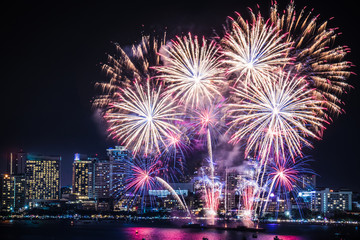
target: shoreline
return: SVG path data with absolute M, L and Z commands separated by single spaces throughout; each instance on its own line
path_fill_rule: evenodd
M 16 216 L 12 217 L 5 217 L 1 216 L 0 219 L 1 222 L 8 221 L 65 221 L 88 222 L 92 222 L 97 223 L 106 222 L 131 224 L 154 223 L 165 223 L 170 226 L 172 225 L 185 224 L 191 223 L 191 218 L 175 217 L 112 217 L 108 216 L 102 217 L 80 216 L 73 217 L 63 216 L 39 216 L 35 215 L 33 216 L 26 216 L 20 217 Z M 338 226 L 347 225 L 360 226 L 360 222 L 356 221 L 351 221 L 319 220 L 315 220 L 311 219 L 307 220 L 282 220 L 278 219 L 276 220 L 264 220 L 258 221 L 259 225 L 264 224 L 277 224 L 300 225 L 315 225 Z M 215 225 L 221 227 L 225 225 L 241 225 L 243 221 L 236 219 L 238 220 L 230 220 L 218 219 Z M 206 223 L 207 219 L 205 218 L 194 218 L 192 223 L 197 223 L 207 225 Z

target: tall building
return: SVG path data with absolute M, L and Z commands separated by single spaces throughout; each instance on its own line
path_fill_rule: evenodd
M 55 200 L 60 198 L 60 172 L 61 156 L 48 156 L 28 154 L 26 164 L 26 198 L 27 202 L 31 205 L 37 201 L 46 200 Z
M 343 211 L 352 210 L 352 191 L 335 191 L 328 188 L 323 190 L 309 191 L 299 192 L 299 197 L 303 198 L 304 202 L 309 202 L 312 211 L 317 211 L 325 213 L 336 211 Z
M 115 149 L 111 148 L 107 149 L 107 154 L 109 158 L 110 162 L 110 194 L 113 198 L 118 199 L 124 193 L 125 187 L 125 183 L 127 175 L 130 165 L 129 166 L 129 161 L 132 157 L 132 156 L 131 152 L 127 150 L 124 146 L 115 146 Z
M 72 193 L 78 195 L 79 197 L 86 198 L 94 198 L 95 186 L 95 166 L 96 158 L 89 158 L 85 155 L 80 154 L 76 153 L 74 158 L 73 167 L 72 191 Z
M 8 172 L 11 174 L 9 175 L 20 174 L 25 174 L 26 162 L 26 158 L 27 154 L 21 150 L 18 152 L 13 152 L 8 155 Z
M 17 211 L 24 207 L 25 205 L 25 186 L 26 182 L 25 175 L 18 175 L 2 174 L 0 180 L 0 209 L 3 211 Z
M 98 160 L 95 164 L 95 190 L 94 194 L 96 200 L 103 198 L 109 198 L 110 196 L 110 164 L 109 160 L 105 160 L 101 159 L 103 160 Z
M 1 211 L 11 211 L 11 208 L 13 200 L 13 195 L 12 193 L 13 185 L 11 181 L 11 178 L 9 174 L 2 174 L 1 176 L 0 197 L 1 202 L 0 203 Z
M 226 179 L 224 189 L 225 199 L 225 204 L 224 209 L 226 213 L 238 208 L 239 199 L 239 195 L 237 193 L 238 184 L 238 180 L 240 177 L 237 171 L 233 170 L 231 171 L 226 171 Z
M 111 197 L 117 199 L 123 194 L 125 187 L 125 181 L 129 166 L 128 162 L 132 156 L 130 152 L 126 148 L 122 146 L 115 146 L 115 148 L 111 148 L 107 149 L 108 160 L 100 160 L 96 162 L 95 167 L 95 196 L 98 198 L 107 198 Z

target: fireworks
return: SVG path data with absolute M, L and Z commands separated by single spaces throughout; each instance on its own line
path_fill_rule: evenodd
M 277 159 L 281 155 L 283 158 L 286 150 L 293 158 L 297 155 L 302 155 L 301 150 L 303 145 L 311 147 L 311 143 L 305 138 L 309 136 L 316 139 L 320 139 L 320 136 L 314 131 L 313 126 L 323 128 L 324 120 L 315 116 L 314 111 L 320 107 L 320 102 L 310 97 L 302 78 L 296 76 L 292 77 L 290 73 L 279 72 L 277 81 L 268 81 L 260 82 L 259 85 L 249 85 L 246 89 L 242 88 L 234 88 L 233 96 L 240 99 L 240 101 L 229 105 L 230 129 L 234 129 L 234 133 L 231 137 L 230 142 L 235 143 L 239 142 L 242 138 L 247 138 L 247 143 L 245 156 L 252 152 L 263 160 L 268 158 L 269 153 L 274 153 Z
M 292 191 L 297 188 L 298 184 L 300 181 L 300 174 L 315 174 L 312 170 L 307 168 L 307 164 L 308 160 L 306 158 L 302 159 L 296 159 L 296 161 L 288 157 L 284 160 L 273 162 L 270 165 L 267 170 L 269 176 L 269 180 L 274 186 L 279 191 L 288 192 Z M 273 191 L 271 187 L 270 192 Z
M 127 181 L 128 183 L 126 187 L 127 190 L 132 189 L 134 194 L 138 193 L 139 191 L 143 194 L 146 190 L 154 188 L 155 182 L 156 171 L 158 171 L 157 165 L 156 161 L 152 161 L 147 159 L 135 159 L 135 160 L 130 169 L 131 172 L 132 170 L 132 174 L 129 174 L 129 178 Z
M 171 186 L 165 181 L 159 177 L 156 177 L 156 180 L 160 182 L 164 187 L 170 191 L 170 192 L 178 202 L 184 210 L 187 210 L 187 208 L 184 204 L 182 200 L 181 200 L 179 196 Z
M 226 104 L 222 98 L 221 100 L 217 100 L 212 103 L 205 105 L 207 106 L 201 105 L 196 109 L 189 111 L 189 123 L 191 131 L 194 135 L 199 137 L 202 142 L 206 142 L 207 135 L 209 131 L 213 140 L 213 145 L 215 144 L 217 139 L 226 131 L 226 126 L 224 117 L 226 109 Z
M 147 36 L 142 37 L 140 44 L 133 45 L 129 54 L 127 54 L 117 43 L 115 46 L 117 54 L 115 55 L 108 55 L 108 63 L 102 65 L 102 69 L 109 78 L 109 82 L 99 82 L 95 85 L 101 87 L 102 93 L 94 100 L 93 105 L 97 108 L 106 109 L 112 101 L 116 98 L 120 88 L 130 87 L 132 82 L 135 80 L 139 82 L 149 79 L 155 74 L 153 69 L 149 67 L 152 66 L 159 65 L 160 59 L 158 52 L 163 45 L 165 40 L 165 34 L 163 39 L 158 40 L 158 39 Z
M 165 65 L 155 68 L 160 72 L 158 78 L 162 79 L 167 84 L 168 88 L 167 90 L 169 94 L 174 94 L 177 99 L 186 106 L 196 107 L 203 101 L 211 102 L 215 97 L 221 95 L 219 88 L 223 85 L 223 78 L 220 58 L 217 47 L 214 42 L 208 43 L 203 37 L 201 46 L 196 36 L 193 38 L 189 33 L 189 36 L 183 38 L 177 37 L 177 41 L 173 41 L 169 48 L 164 48 L 166 54 L 161 55 L 164 59 Z
M 127 177 L 125 181 L 125 192 L 129 193 L 132 198 L 128 198 L 134 203 L 140 196 L 141 200 L 141 207 L 143 208 L 146 204 L 145 197 L 149 190 L 155 189 L 157 186 L 157 182 L 155 178 L 159 171 L 161 170 L 158 165 L 156 159 L 146 158 L 141 158 L 137 157 L 134 159 L 130 160 L 127 164 L 128 171 L 126 175 Z M 130 201 L 127 202 L 130 204 Z
M 135 154 L 141 150 L 146 155 L 155 151 L 160 152 L 160 145 L 166 145 L 164 137 L 172 133 L 178 134 L 180 132 L 173 122 L 177 121 L 181 121 L 180 117 L 182 113 L 178 111 L 178 107 L 174 102 L 169 95 L 161 96 L 161 86 L 156 89 L 151 89 L 147 80 L 145 88 L 137 82 L 134 83 L 135 91 L 130 88 L 122 89 L 118 100 L 111 103 L 111 107 L 106 113 L 105 118 L 110 125 L 109 130 L 111 136 L 124 142 L 126 147 L 132 149 Z
M 339 46 L 332 48 L 333 43 L 338 35 L 335 28 L 327 28 L 327 21 L 318 24 L 318 16 L 313 16 L 311 11 L 306 13 L 305 8 L 301 10 L 299 14 L 296 13 L 293 0 L 282 14 L 278 11 L 276 2 L 271 8 L 271 14 L 270 21 L 278 27 L 283 32 L 289 33 L 286 38 L 286 42 L 293 42 L 291 51 L 289 52 L 289 56 L 294 59 L 294 64 L 286 66 L 290 69 L 295 69 L 299 75 L 306 76 L 305 80 L 309 83 L 309 88 L 313 88 L 312 95 L 321 100 L 326 100 L 321 103 L 327 109 L 319 109 L 319 113 L 327 115 L 325 111 L 326 110 L 332 113 L 341 113 L 340 105 L 342 101 L 337 97 L 350 87 L 346 81 L 351 73 L 349 70 L 351 63 L 343 60 L 344 56 L 351 50 L 346 46 Z
M 276 3 L 271 7 L 270 18 L 251 12 L 249 22 L 238 14 L 237 20 L 231 19 L 224 37 L 217 42 L 190 35 L 177 37 L 165 46 L 164 41 L 143 37 L 139 45 L 134 45 L 128 54 L 117 45 L 118 57 L 109 55 L 108 64 L 103 64 L 103 69 L 110 78 L 109 83 L 98 83 L 102 88 L 102 94 L 94 100 L 94 106 L 101 108 L 108 125 L 109 135 L 124 145 L 136 156 L 146 157 L 142 159 L 136 158 L 130 162 L 126 190 L 134 195 L 145 196 L 151 190 L 161 186 L 169 190 L 184 210 L 188 210 L 185 204 L 167 182 L 176 179 L 175 175 L 184 171 L 185 154 L 192 149 L 193 137 L 203 137 L 203 150 L 208 152 L 206 167 L 202 167 L 197 189 L 203 194 L 208 215 L 214 220 L 222 194 L 221 171 L 220 167 L 215 170 L 216 140 L 220 136 L 232 144 L 244 143 L 244 158 L 253 158 L 254 166 L 249 176 L 244 169 L 236 188 L 240 195 L 239 208 L 249 225 L 252 218 L 266 208 L 271 192 L 296 192 L 300 175 L 309 172 L 301 158 L 304 147 L 312 147 L 312 139 L 320 140 L 330 113 L 341 113 L 339 96 L 350 87 L 346 82 L 351 64 L 343 59 L 349 49 L 344 46 L 332 48 L 331 44 L 337 35 L 336 30 L 327 28 L 327 22 L 317 25 L 317 18 L 302 10 L 299 15 L 295 13 L 294 4 L 290 3 L 284 14 L 279 14 Z
M 227 30 L 227 32 L 221 43 L 224 49 L 222 52 L 224 54 L 225 60 L 223 60 L 224 64 L 228 66 L 228 74 L 231 76 L 230 80 L 235 85 L 239 82 L 243 82 L 246 88 L 249 84 L 254 84 L 271 79 L 278 68 L 290 63 L 290 58 L 286 57 L 290 49 L 291 43 L 282 41 L 286 34 L 281 34 L 278 29 L 265 23 L 261 16 L 256 17 L 252 13 L 252 24 L 250 24 L 239 15 L 237 21 L 233 20 L 231 22 L 231 28 Z
M 223 185 L 222 184 L 219 180 L 218 178 L 213 176 L 213 167 L 211 164 L 209 167 L 205 168 L 201 168 L 200 171 L 201 176 L 198 177 L 198 188 L 203 194 L 203 196 L 205 201 L 206 209 L 208 210 L 207 214 L 211 217 L 209 218 L 213 220 L 214 216 L 215 216 L 218 209 L 219 204 L 219 200 L 221 196 L 222 190 Z
M 267 205 L 269 201 L 269 196 L 275 192 L 278 196 L 283 195 L 288 198 L 289 193 L 294 193 L 294 197 L 296 198 L 296 194 L 300 188 L 299 186 L 301 182 L 303 176 L 304 178 L 304 174 L 312 175 L 315 173 L 310 169 L 308 167 L 308 159 L 306 158 L 293 160 L 290 156 L 285 159 L 281 159 L 280 161 L 270 162 L 269 167 L 265 171 L 269 178 L 269 182 L 267 184 L 269 187 L 267 199 L 265 203 L 264 210 L 266 210 Z M 302 186 L 303 188 L 307 186 Z
M 178 202 L 183 209 L 186 210 L 188 209 L 175 191 L 166 181 L 159 177 L 159 173 L 164 169 L 160 169 L 158 159 L 148 158 L 138 158 L 138 157 L 133 160 L 128 162 L 129 166 L 129 171 L 127 175 L 125 190 L 126 192 L 130 192 L 135 198 L 139 196 L 141 197 L 141 206 L 144 206 L 146 204 L 145 200 L 145 196 L 148 194 L 149 190 L 153 190 L 158 189 L 161 185 L 165 187 L 174 197 Z

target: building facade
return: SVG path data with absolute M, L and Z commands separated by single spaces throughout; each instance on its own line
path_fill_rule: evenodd
M 94 193 L 96 201 L 97 200 L 103 198 L 109 198 L 110 196 L 110 162 L 107 160 L 98 160 L 95 164 L 95 189 Z
M 61 156 L 48 156 L 28 154 L 26 162 L 26 198 L 27 202 L 31 205 L 35 202 L 43 200 L 56 200 L 60 198 L 60 172 Z
M 108 160 L 100 160 L 96 161 L 95 166 L 95 198 L 110 198 L 119 199 L 125 190 L 125 183 L 129 166 L 128 162 L 132 157 L 131 153 L 123 146 L 116 146 L 115 148 L 111 148 L 107 149 Z
M 25 190 L 26 180 L 25 175 L 18 175 L 2 174 L 0 180 L 0 207 L 1 211 L 18 211 L 25 207 Z
M 335 191 L 327 188 L 323 190 L 309 191 L 299 192 L 299 197 L 303 198 L 304 202 L 308 202 L 311 206 L 311 210 L 323 213 L 327 213 L 337 211 L 352 211 L 352 191 Z
M 96 158 L 89 158 L 85 155 L 83 155 L 76 153 L 74 158 L 73 167 L 72 189 L 72 193 L 82 198 L 94 198 L 95 186 L 95 166 Z

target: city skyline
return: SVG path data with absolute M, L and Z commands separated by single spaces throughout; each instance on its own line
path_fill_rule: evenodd
M 219 31 L 224 20 L 234 12 L 248 6 L 255 8 L 255 4 L 248 2 L 219 8 L 215 6 L 195 6 L 191 11 L 184 6 L 178 10 L 173 9 L 166 5 L 153 7 L 156 17 L 146 11 L 141 12 L 129 24 L 130 13 L 124 13 L 117 21 L 105 20 L 109 15 L 113 18 L 110 7 L 102 5 L 96 18 L 91 16 L 96 6 L 76 6 L 72 9 L 61 8 L 57 9 L 42 5 L 38 10 L 35 6 L 29 6 L 39 18 L 30 18 L 25 12 L 26 6 L 18 10 L 13 5 L 9 12 L 15 17 L 5 20 L 11 23 L 6 27 L 7 35 L 2 45 L 6 46 L 4 59 L 6 68 L 5 72 L 6 80 L 2 102 L 8 101 L 5 107 L 6 117 L 1 141 L 2 153 L 10 152 L 12 148 L 22 148 L 25 152 L 62 155 L 62 178 L 67 180 L 67 186 L 71 183 L 73 153 L 96 154 L 105 155 L 105 149 L 117 144 L 105 137 L 104 127 L 99 126 L 98 119 L 91 108 L 90 102 L 94 94 L 94 83 L 105 78 L 100 69 L 100 63 L 105 61 L 105 52 L 113 52 L 111 41 L 117 42 L 122 46 L 128 46 L 134 41 L 140 41 L 141 33 L 156 29 L 160 35 L 166 26 L 169 35 L 185 33 L 190 30 L 200 35 L 210 36 L 213 28 Z M 319 185 L 344 187 L 359 191 L 358 178 L 356 174 L 359 167 L 356 150 L 359 143 L 359 105 L 358 82 L 353 74 L 348 81 L 355 87 L 344 98 L 346 114 L 341 114 L 325 132 L 322 141 L 314 141 L 314 149 L 305 151 L 314 157 L 313 168 L 320 176 Z M 355 18 L 355 14 L 345 14 L 335 8 L 348 8 L 344 2 L 344 7 L 331 3 L 323 8 L 321 4 L 310 3 L 316 13 L 321 13 L 323 21 L 335 16 L 330 25 L 339 28 L 347 38 L 339 37 L 339 43 L 351 46 L 352 50 L 347 59 L 358 65 L 355 58 L 359 53 L 352 27 L 348 23 Z M 211 14 L 203 12 L 199 16 L 196 11 L 204 7 L 210 12 L 216 9 L 217 13 L 211 22 L 202 19 L 208 19 Z M 169 15 L 179 16 L 181 20 L 174 20 L 163 11 L 173 12 Z M 306 5 L 303 0 L 294 2 L 301 8 Z M 269 3 L 263 2 L 260 7 L 266 8 Z M 198 22 L 198 26 L 193 26 L 191 22 Z M 5 169 L 3 159 L 0 168 Z M 87 21 L 93 23 L 93 29 Z M 22 60 L 19 64 L 18 55 Z M 159 22 L 169 22 L 164 25 Z M 355 66 L 351 70 L 356 72 Z M 44 22 L 43 18 L 50 20 Z
M 129 171 L 129 162 L 134 160 L 130 152 L 122 146 L 116 146 L 107 150 L 107 159 L 75 153 L 74 158 L 72 176 L 72 187 L 60 187 L 59 169 L 61 157 L 29 154 L 23 152 L 12 153 L 9 163 L 10 174 L 0 173 L 0 188 L 1 212 L 12 212 L 20 214 L 27 210 L 46 209 L 51 206 L 64 210 L 83 210 L 88 213 L 96 211 L 124 211 L 141 214 L 148 212 L 154 212 L 174 210 L 182 210 L 197 216 L 201 216 L 207 207 L 206 202 L 202 197 L 202 181 L 199 177 L 200 169 L 207 170 L 205 165 L 193 173 L 188 174 L 188 179 L 174 180 L 164 185 L 153 186 L 144 192 L 133 192 L 127 187 L 132 178 Z M 291 195 L 287 196 L 287 190 L 273 189 L 273 193 L 266 198 L 268 208 L 264 208 L 264 214 L 270 214 L 298 217 L 297 212 L 302 210 L 305 215 L 307 210 L 311 210 L 312 214 L 331 214 L 337 211 L 351 211 L 354 205 L 355 211 L 358 207 L 358 192 L 352 199 L 353 191 L 330 188 L 317 188 L 316 183 L 316 176 L 311 172 L 303 172 L 294 183 Z M 241 190 L 243 183 L 251 179 L 250 172 L 257 168 L 256 161 L 248 158 L 242 168 L 227 169 L 225 173 L 222 168 L 215 168 L 215 174 L 224 184 L 224 194 L 219 202 L 218 213 L 224 216 L 235 216 L 246 212 L 246 205 L 241 204 L 237 192 Z M 139 198 L 145 197 L 147 201 Z

